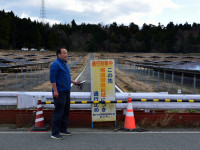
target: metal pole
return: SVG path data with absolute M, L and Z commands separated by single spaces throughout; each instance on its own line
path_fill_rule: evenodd
M 181 93 L 182 91 L 183 84 L 184 78 L 184 73 L 182 71 L 181 82 Z
M 164 81 L 163 92 L 165 88 L 166 75 L 166 71 L 164 71 Z
M 159 88 L 159 81 L 160 71 L 158 69 L 158 90 Z
M 6 84 L 6 92 L 7 90 L 7 76 L 5 76 Z
M 29 79 L 30 84 L 29 82 L 30 86 L 32 86 L 31 83 L 31 73 L 30 71 L 29 75 L 30 81 Z
M 34 71 L 35 75 L 35 87 L 37 85 L 36 82 L 36 65 L 35 67 L 35 73 Z
M 196 74 L 194 74 L 194 83 L 193 90 L 193 94 L 195 94 L 196 84 Z
M 153 89 L 154 87 L 154 69 L 153 71 Z
M 24 92 L 25 90 L 25 72 L 24 74 Z
M 45 72 L 43 72 L 43 83 L 45 80 L 45 74 L 44 76 Z
M 139 80 L 139 74 L 138 67 L 136 67 L 136 70 L 137 80 Z
M 18 74 L 16 74 L 16 90 L 18 90 Z
M 145 80 L 144 79 L 144 70 L 141 66 L 141 81 Z
M 174 78 L 174 72 L 172 72 L 172 90 L 173 90 Z

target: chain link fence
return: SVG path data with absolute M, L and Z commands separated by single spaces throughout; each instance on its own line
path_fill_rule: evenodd
M 33 88 L 44 83 L 45 82 L 49 80 L 49 70 L 44 70 L 46 71 L 27 72 L 21 73 L 3 74 L 0 74 L 0 81 L 1 79 L 0 86 L 0 91 L 29 91 L 33 90 Z
M 48 68 L 44 70 L 38 70 L 30 71 L 19 73 L 0 73 L 0 91 L 34 91 L 34 88 L 48 81 L 49 81 L 49 68 Z M 78 64 L 82 59 L 82 57 L 79 58 L 79 59 L 75 61 L 70 63 L 69 66 L 70 68 Z
M 116 67 L 120 70 L 132 75 L 138 80 L 150 85 L 156 92 L 168 92 L 172 94 L 180 93 L 185 94 L 199 94 L 200 92 L 200 76 L 199 74 L 183 72 L 167 71 L 156 70 L 140 67 L 139 67 L 135 65 L 126 65 L 116 64 Z

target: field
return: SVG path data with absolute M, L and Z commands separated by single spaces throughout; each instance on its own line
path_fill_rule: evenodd
M 160 65 L 165 64 L 170 64 L 169 66 L 177 65 L 178 66 L 185 66 L 189 68 L 196 67 L 200 67 L 199 61 L 200 59 L 200 54 L 185 54 L 177 53 L 179 54 L 149 53 L 111 53 L 113 54 L 107 53 L 103 54 L 96 54 L 96 58 L 99 59 L 103 58 L 106 59 L 115 59 L 116 63 L 121 65 L 125 68 L 130 68 L 126 69 L 119 70 L 116 66 L 116 83 L 119 87 L 125 91 L 130 92 L 167 92 L 173 94 L 177 93 L 178 90 L 181 89 L 181 92 L 187 94 L 196 93 L 200 93 L 200 78 L 199 74 L 200 74 L 199 70 L 184 70 L 177 69 L 167 70 L 166 77 L 166 81 L 163 81 L 164 72 L 162 69 L 159 75 L 156 71 L 154 76 L 146 74 L 150 72 L 154 74 L 155 69 L 148 69 L 143 66 L 151 66 L 153 65 L 159 68 Z M 140 71 L 144 72 L 144 74 L 139 74 L 139 75 L 132 70 L 138 70 L 138 67 Z M 171 72 L 174 72 L 174 78 L 173 85 L 171 80 L 172 76 Z M 193 82 L 195 74 L 195 88 Z M 181 74 L 184 71 L 184 75 L 182 78 Z M 159 81 L 158 76 L 160 76 Z M 140 78 L 142 75 L 142 79 Z
M 173 62 L 177 61 L 199 61 L 200 54 L 170 54 L 138 53 L 95 53 L 95 59 L 115 59 L 116 64 L 120 64 L 126 66 L 130 66 L 134 62 L 147 62 L 164 61 L 162 62 L 169 61 Z M 156 88 L 148 82 L 144 82 L 144 80 L 138 80 L 137 76 L 123 71 L 116 67 L 116 75 L 115 77 L 116 83 L 123 91 L 128 92 L 160 92 L 160 88 Z M 32 62 L 37 62 L 42 59 L 49 60 L 50 62 L 56 59 L 55 52 L 49 51 L 45 52 L 33 51 L 6 51 L 0 50 L 0 56 L 15 59 L 17 58 L 23 60 L 28 60 L 32 59 Z M 76 78 L 83 69 L 89 60 L 89 54 L 85 53 L 79 53 L 69 52 L 69 58 L 68 56 L 69 63 L 77 61 L 82 55 L 81 61 L 75 66 L 71 67 L 71 71 L 72 79 L 76 79 Z M 37 73 L 43 72 L 47 73 L 46 77 L 47 79 L 34 86 L 28 90 L 35 91 L 51 91 L 51 86 L 48 80 L 48 74 L 50 63 L 46 63 L 48 64 L 41 66 L 37 66 Z M 5 70 L 0 73 L 0 77 L 8 75 L 13 75 L 17 73 L 19 76 L 23 77 L 23 73 L 20 72 L 22 68 L 15 68 L 13 69 Z M 23 67 L 23 71 L 28 71 L 30 75 L 28 76 L 32 76 L 32 66 Z M 15 84 L 14 77 L 6 84 L 10 85 Z M 174 83 L 173 88 L 177 89 L 180 87 Z M 166 83 L 165 86 L 170 87 L 170 83 Z M 24 82 L 22 77 L 20 82 Z M 2 81 L 1 84 L 5 84 Z M 167 92 L 171 92 L 168 89 Z M 192 88 L 188 90 L 192 90 Z

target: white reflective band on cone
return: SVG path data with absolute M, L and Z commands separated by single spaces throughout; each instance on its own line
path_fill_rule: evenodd
M 36 112 L 36 116 L 37 115 L 43 114 L 43 111 L 40 111 Z
M 44 120 L 43 116 L 42 118 L 39 118 L 35 120 L 35 122 L 39 122 Z
M 134 112 L 126 112 L 126 116 L 134 116 L 133 113 Z

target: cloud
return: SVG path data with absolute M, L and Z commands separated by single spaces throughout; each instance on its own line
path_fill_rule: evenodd
M 154 23 L 156 16 L 161 14 L 165 9 L 176 9 L 181 8 L 171 0 L 58 0 L 45 0 L 45 7 L 48 19 L 51 20 L 63 22 L 75 19 L 76 22 L 97 23 L 102 22 L 106 24 L 114 22 L 128 24 L 131 22 L 141 25 L 144 23 L 149 22 Z M 27 14 L 33 18 L 37 15 L 39 18 L 39 13 L 41 6 L 41 0 L 17 0 L 19 1 L 13 0 L 9 0 L 9 2 L 6 0 L 2 0 L 6 3 L 4 6 L 7 10 L 18 9 L 17 12 L 20 17 L 23 13 Z
M 134 0 L 122 0 L 124 1 L 118 0 L 118 3 L 115 3 L 116 5 L 114 12 L 110 12 L 110 15 L 108 15 L 107 20 L 107 21 L 111 23 L 111 22 L 115 21 L 119 23 L 129 24 L 130 22 L 134 22 L 140 25 L 140 26 L 144 23 L 152 23 L 156 24 L 158 23 L 154 21 L 157 15 L 161 14 L 166 8 L 176 9 L 180 8 L 179 6 L 174 3 L 170 0 L 161 1 L 159 0 L 144 0 L 140 1 Z
M 41 18 L 37 17 L 31 17 L 28 15 L 24 13 L 19 17 L 22 18 L 29 18 L 33 21 L 37 21 L 40 22 L 44 21 L 46 23 L 50 23 L 48 24 L 52 26 L 54 24 L 59 24 L 60 22 L 60 21 L 52 19 L 47 19 L 46 17 L 43 21 Z
M 132 22 L 132 21 L 144 23 L 145 19 L 155 18 L 157 14 L 158 15 L 162 13 L 164 9 L 169 8 L 173 9 L 177 9 L 180 7 L 171 0 L 116 0 L 84 0 L 59 0 L 59 3 L 54 0 L 48 0 L 46 3 L 46 7 L 50 9 L 54 9 L 58 11 L 59 15 L 59 11 L 66 12 L 66 16 L 68 11 L 69 12 L 73 12 L 77 15 L 80 15 L 85 14 L 86 18 L 91 18 L 93 21 L 96 20 L 96 22 L 101 22 L 110 23 L 114 21 L 126 24 Z M 81 21 L 84 22 L 84 20 Z

